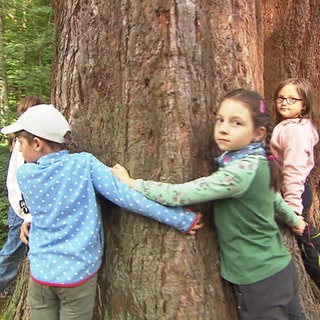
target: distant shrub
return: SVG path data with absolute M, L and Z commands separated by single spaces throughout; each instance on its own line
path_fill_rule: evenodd
M 8 203 L 7 196 L 6 181 L 6 177 L 9 157 L 10 153 L 7 145 L 1 144 L 0 145 L 0 247 L 2 247 L 4 241 L 5 241 L 7 233 L 7 221 Z

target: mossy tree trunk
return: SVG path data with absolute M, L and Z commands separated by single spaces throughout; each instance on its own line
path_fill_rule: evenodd
M 266 35 L 270 34 L 273 24 L 268 22 L 277 11 L 266 1 L 208 1 L 131 0 L 113 1 L 56 0 L 56 41 L 52 77 L 52 101 L 69 119 L 73 132 L 72 151 L 90 151 L 109 166 L 118 162 L 127 166 L 133 176 L 172 182 L 180 182 L 206 175 L 214 170 L 213 157 L 218 154 L 212 138 L 213 125 L 212 116 L 225 92 L 240 87 L 252 88 L 261 92 L 273 90 L 274 81 L 288 75 L 281 68 L 274 78 L 265 71 L 268 67 L 265 59 L 271 59 Z M 210 204 L 194 207 L 204 212 L 205 228 L 195 237 L 188 237 L 155 222 L 123 211 L 102 199 L 106 241 L 105 260 L 100 273 L 95 319 L 176 319 L 205 320 L 238 319 L 231 287 L 219 277 L 219 255 L 212 219 L 212 209 Z M 303 271 L 294 238 L 284 231 L 286 243 L 294 255 L 304 287 L 308 288 L 308 300 L 302 301 L 308 320 L 319 319 L 319 299 L 316 290 Z M 309 15 L 303 15 L 307 24 L 315 8 L 307 1 Z M 305 3 L 301 0 L 289 3 L 292 8 L 297 8 Z M 315 26 L 309 32 L 319 27 L 319 19 L 314 19 Z M 299 26 L 291 23 L 291 28 L 298 30 Z M 299 69 L 299 75 L 305 71 L 305 66 Z M 18 299 L 11 302 L 11 307 L 17 304 Z M 298 59 L 292 62 L 300 65 Z M 316 58 L 309 55 L 312 62 Z

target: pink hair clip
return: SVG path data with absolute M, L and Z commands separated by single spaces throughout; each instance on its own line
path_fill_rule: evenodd
M 268 156 L 267 159 L 270 161 L 275 159 L 274 154 L 273 156 L 272 154 Z
M 265 104 L 263 100 L 260 100 L 260 113 L 264 113 L 265 111 Z

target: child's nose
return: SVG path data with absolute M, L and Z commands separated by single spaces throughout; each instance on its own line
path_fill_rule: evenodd
M 229 128 L 228 124 L 224 122 L 224 123 L 219 126 L 219 131 L 223 133 L 227 133 L 229 132 Z

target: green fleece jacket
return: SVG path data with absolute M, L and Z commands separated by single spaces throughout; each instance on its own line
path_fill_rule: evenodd
M 181 206 L 210 201 L 214 200 L 214 219 L 220 251 L 221 263 L 221 276 L 230 282 L 241 285 L 251 284 L 270 277 L 287 266 L 291 260 L 291 255 L 284 246 L 281 234 L 275 219 L 275 212 L 288 226 L 293 226 L 297 223 L 298 219 L 295 213 L 285 202 L 279 193 L 275 193 L 269 186 L 270 176 L 268 162 L 264 156 L 250 155 L 242 159 L 233 161 L 207 177 L 203 177 L 183 184 L 171 184 L 138 179 L 135 184 L 135 189 L 143 194 L 148 198 L 169 206 Z

